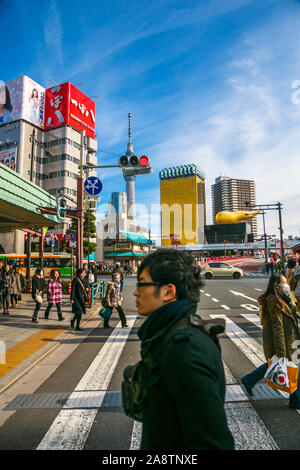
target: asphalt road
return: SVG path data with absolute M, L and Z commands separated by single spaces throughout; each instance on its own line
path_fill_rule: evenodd
M 144 319 L 136 316 L 133 292 L 136 280 L 132 278 L 125 278 L 124 307 L 129 325 L 128 329 L 117 328 L 120 324 L 117 313 L 113 313 L 112 330 L 103 329 L 101 317 L 96 317 L 83 332 L 75 333 L 50 355 L 0 397 L 0 450 L 12 449 L 65 450 L 81 449 L 88 450 L 126 450 L 139 448 L 141 426 L 125 416 L 120 405 L 120 390 L 123 370 L 128 365 L 138 361 L 140 345 L 136 333 Z M 257 298 L 265 289 L 268 281 L 267 277 L 253 276 L 237 280 L 224 278 L 207 280 L 201 290 L 201 299 L 198 307 L 199 313 L 203 318 L 224 316 L 227 322 L 227 329 L 220 339 L 227 383 L 226 411 L 229 425 L 233 433 L 237 449 L 252 450 L 286 449 L 299 451 L 300 416 L 297 411 L 288 408 L 287 399 L 279 394 L 266 398 L 266 387 L 261 389 L 254 399 L 250 399 L 241 386 L 241 377 L 264 362 Z

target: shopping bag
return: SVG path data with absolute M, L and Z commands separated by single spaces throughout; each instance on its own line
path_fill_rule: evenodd
M 106 307 L 104 308 L 99 311 L 99 315 L 105 320 L 109 320 L 110 317 L 112 312 L 110 308 Z
M 272 388 L 280 390 L 291 394 L 297 390 L 299 369 L 297 365 L 286 358 L 278 358 L 277 356 L 273 356 L 272 358 L 268 360 L 268 368 L 265 374 L 265 378 L 267 379 L 267 384 Z

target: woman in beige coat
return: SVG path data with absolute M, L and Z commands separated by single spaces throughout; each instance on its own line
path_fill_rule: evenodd
M 21 287 L 20 278 L 18 273 L 17 272 L 16 267 L 12 267 L 11 273 L 11 277 L 10 296 L 11 304 L 12 308 L 17 305 L 18 299 L 18 295 L 20 295 L 22 290 Z
M 110 309 L 110 313 L 109 317 L 104 320 L 103 328 L 110 328 L 109 321 L 113 308 L 117 309 L 121 322 L 123 328 L 128 327 L 126 322 L 126 318 L 122 306 L 121 285 L 120 280 L 121 282 L 121 275 L 116 272 L 112 274 L 112 282 L 108 282 L 105 296 L 103 304 L 106 307 Z
M 291 299 L 289 295 L 289 286 L 285 277 L 281 274 L 273 274 L 270 278 L 266 292 L 258 298 L 261 308 L 261 321 L 263 328 L 263 347 L 266 360 L 270 359 L 274 354 L 279 358 L 284 357 L 291 361 L 294 352 L 297 351 L 297 346 L 294 342 L 300 339 L 295 303 Z M 249 394 L 253 395 L 252 389 L 259 380 L 263 379 L 264 375 L 268 368 L 268 361 L 246 376 L 242 377 L 242 383 Z M 289 404 L 290 407 L 300 409 L 300 378 L 299 376 L 298 388 L 294 393 L 290 395 Z

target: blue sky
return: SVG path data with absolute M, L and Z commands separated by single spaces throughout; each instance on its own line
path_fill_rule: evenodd
M 52 85 L 50 79 L 58 83 L 69 81 L 75 83 L 84 82 L 79 88 L 90 97 L 96 95 L 96 125 L 99 149 L 110 153 L 98 152 L 98 164 L 114 164 L 119 156 L 126 151 L 128 139 L 128 112 L 132 112 L 133 144 L 136 155 L 149 155 L 154 173 L 136 178 L 136 200 L 140 204 L 159 203 L 159 171 L 166 166 L 196 162 L 206 174 L 207 221 L 211 224 L 211 186 L 218 175 L 256 180 L 257 203 L 283 202 L 284 235 L 300 235 L 299 203 L 300 96 L 296 95 L 300 73 L 300 2 L 295 0 L 172 0 L 136 1 L 126 0 L 46 0 L 0 0 L 0 12 L 2 20 L 2 56 L 1 79 L 5 81 L 25 74 L 46 88 Z M 125 183 L 120 169 L 99 171 L 99 176 L 103 182 L 102 204 L 108 202 L 111 192 L 125 190 Z M 266 218 L 266 229 L 269 234 L 279 234 L 277 213 L 269 212 Z M 140 214 L 140 224 L 146 222 Z M 157 233 L 157 226 L 151 229 Z

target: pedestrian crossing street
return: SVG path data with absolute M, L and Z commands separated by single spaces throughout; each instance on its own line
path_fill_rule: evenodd
M 38 445 L 36 450 L 77 450 L 84 449 L 89 435 L 93 428 L 93 424 L 96 418 L 101 420 L 102 414 L 105 410 L 100 406 L 109 390 L 109 385 L 132 329 L 136 320 L 136 315 L 128 315 L 129 329 L 122 329 L 120 323 L 115 327 L 75 389 Z M 267 384 L 257 385 L 254 389 L 254 396 L 250 398 L 224 358 L 224 367 L 227 387 L 225 407 L 229 427 L 234 437 L 236 450 L 271 450 L 280 449 L 273 432 L 272 434 L 255 408 L 255 400 L 268 400 L 266 392 Z M 227 306 L 227 310 L 220 314 L 210 314 L 211 318 L 222 317 L 226 320 L 226 332 L 221 336 L 231 341 L 232 345 L 250 361 L 253 367 L 249 372 L 265 362 L 261 340 L 257 338 L 257 334 L 253 335 L 253 325 L 256 331 L 261 328 L 258 313 L 242 313 L 237 317 L 230 318 Z M 130 430 L 130 450 L 136 450 L 140 448 L 142 425 L 134 421 Z M 297 414 L 297 410 L 289 410 L 287 403 L 288 394 L 275 391 L 271 399 L 279 399 L 281 407 L 288 412 Z M 95 400 L 97 397 L 97 406 L 93 405 L 87 406 L 88 400 Z M 246 320 L 238 325 L 237 319 Z M 85 397 L 85 405 L 80 405 L 81 401 Z M 260 394 L 256 391 L 260 386 Z M 101 435 L 98 440 L 101 444 Z

